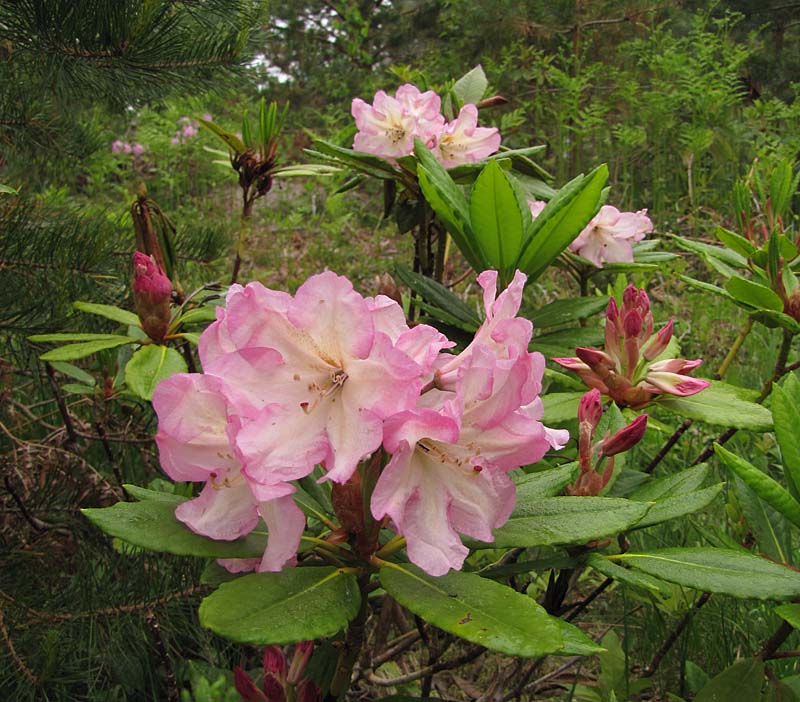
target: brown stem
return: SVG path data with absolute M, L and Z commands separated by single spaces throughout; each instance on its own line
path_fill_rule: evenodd
M 146 620 L 151 630 L 155 646 L 165 670 L 165 680 L 167 688 L 167 698 L 169 702 L 179 702 L 179 693 L 176 679 L 172 664 L 168 654 L 158 621 L 154 612 L 151 610 L 146 613 Z
M 656 652 L 641 677 L 652 677 L 669 651 L 676 642 L 689 623 L 693 615 L 707 603 L 711 596 L 710 592 L 704 592 L 696 601 L 691 608 L 687 611 Z
M 54 370 L 50 364 L 46 362 L 45 366 L 47 375 L 60 413 L 66 430 L 68 439 L 65 445 L 68 449 L 73 450 L 77 447 L 77 437 L 72 420 L 56 379 Z
M 392 687 L 413 682 L 442 671 L 460 667 L 474 660 L 482 654 L 486 649 L 481 646 L 473 646 L 465 653 L 457 657 L 447 661 L 440 661 L 419 670 L 394 678 L 383 678 L 370 673 L 368 680 L 372 683 L 384 687 Z
M 685 419 L 675 432 L 671 436 L 660 450 L 643 471 L 649 474 L 653 472 L 660 463 L 681 437 L 692 424 L 693 420 L 689 419 Z
M 358 578 L 359 589 L 361 597 L 359 611 L 348 627 L 347 633 L 341 649 L 336 667 L 325 702 L 336 702 L 344 698 L 350 686 L 353 669 L 357 661 L 364 642 L 365 626 L 367 615 L 368 600 L 366 588 L 369 583 L 369 575 L 365 575 Z
M 792 633 L 795 629 L 787 622 L 784 620 L 775 632 L 763 645 L 761 649 L 755 656 L 763 660 L 774 658 L 787 657 L 793 657 L 799 653 L 796 651 L 791 651 L 777 652 L 777 650 Z

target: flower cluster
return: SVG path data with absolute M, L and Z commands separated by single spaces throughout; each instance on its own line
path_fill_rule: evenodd
M 655 334 L 649 299 L 645 291 L 630 284 L 624 292 L 622 309 L 611 297 L 606 312 L 605 335 L 605 351 L 594 348 L 576 348 L 577 357 L 555 358 L 551 360 L 579 375 L 586 385 L 610 397 L 619 405 L 637 409 L 647 405 L 659 394 L 686 396 L 695 394 L 709 387 L 708 381 L 682 374 L 701 365 L 702 359 L 690 360 L 675 358 L 659 359 L 667 349 L 673 333 L 673 319 Z
M 146 150 L 145 146 L 139 143 L 131 143 L 117 139 L 112 143 L 111 148 L 112 153 L 119 155 L 130 155 L 137 158 L 143 155 Z
M 600 390 L 592 389 L 581 398 L 578 411 L 579 429 L 578 441 L 580 474 L 575 483 L 566 488 L 567 494 L 585 496 L 598 495 L 612 477 L 614 466 L 614 456 L 631 448 L 643 438 L 647 425 L 647 415 L 641 415 L 612 435 L 608 431 L 599 441 L 595 441 L 595 434 L 603 414 L 603 409 Z
M 498 151 L 501 139 L 498 129 L 478 127 L 478 110 L 474 104 L 465 104 L 455 120 L 447 122 L 441 111 L 441 97 L 432 91 L 421 92 L 412 84 L 406 84 L 397 89 L 394 98 L 383 91 L 376 92 L 371 105 L 359 98 L 353 99 L 351 111 L 359 130 L 354 139 L 354 149 L 386 158 L 400 158 L 414 153 L 414 138 L 420 138 L 446 168 L 479 161 Z
M 605 204 L 570 245 L 568 249 L 589 261 L 597 267 L 602 268 L 604 262 L 633 262 L 632 244 L 642 240 L 646 234 L 653 231 L 653 225 L 647 214 L 646 209 L 635 212 L 621 212 L 615 207 Z M 545 201 L 528 201 L 534 219 L 539 215 L 546 205 Z
M 188 117 L 184 116 L 178 120 L 178 128 L 171 140 L 171 144 L 176 145 L 186 143 L 197 136 L 199 132 L 199 122 Z M 209 113 L 202 116 L 205 121 L 212 121 L 212 117 Z
M 361 297 L 347 279 L 328 272 L 309 278 L 293 296 L 255 284 L 232 286 L 216 321 L 201 335 L 199 348 L 204 374 L 175 374 L 158 386 L 153 401 L 159 418 L 158 443 L 162 466 L 173 479 L 206 482 L 200 496 L 179 506 L 175 515 L 197 533 L 228 541 L 249 533 L 263 517 L 270 536 L 263 558 L 257 563 L 226 562 L 226 568 L 278 570 L 294 559 L 306 520 L 292 498 L 295 480 L 310 475 L 318 463 L 326 470 L 324 478 L 342 486 L 357 478 L 356 467 L 382 447 L 391 457 L 379 476 L 369 504 L 373 517 L 405 536 L 410 560 L 435 576 L 461 566 L 467 554 L 458 534 L 491 542 L 493 529 L 507 521 L 515 502 L 515 488 L 507 472 L 540 459 L 548 449 L 562 447 L 569 435 L 542 426 L 541 382 L 545 358 L 528 350 L 533 325 L 517 316 L 526 276 L 518 272 L 509 288 L 497 295 L 495 271 L 486 271 L 478 279 L 484 291 L 485 320 L 471 344 L 459 356 L 445 351 L 453 344 L 430 325 L 407 326 L 401 307 L 387 296 Z

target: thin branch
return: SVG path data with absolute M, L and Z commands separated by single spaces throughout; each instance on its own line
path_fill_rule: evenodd
M 671 632 L 667 638 L 656 652 L 641 677 L 652 677 L 669 651 L 676 642 L 689 623 L 693 615 L 703 607 L 707 603 L 711 596 L 710 592 L 704 592 L 687 611 Z
M 4 622 L 4 612 L 0 607 L 0 633 L 12 657 L 18 668 L 33 686 L 37 686 L 39 682 L 37 678 L 17 652 Z
M 484 653 L 486 649 L 481 646 L 473 646 L 465 653 L 453 659 L 446 661 L 440 661 L 416 671 L 394 678 L 383 678 L 372 673 L 367 676 L 368 682 L 384 687 L 392 687 L 405 684 L 416 681 L 439 672 L 459 667 L 468 663 L 474 660 Z

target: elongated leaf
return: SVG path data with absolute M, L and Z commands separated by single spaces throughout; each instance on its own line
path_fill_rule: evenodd
M 556 495 L 567 485 L 573 482 L 579 473 L 579 466 L 577 462 L 571 462 L 559 467 L 536 473 L 525 474 L 516 481 L 517 491 L 517 506 L 530 500 L 536 500 L 543 497 L 548 497 Z
M 494 547 L 527 547 L 579 543 L 583 543 L 618 534 L 639 522 L 649 509 L 649 504 L 617 498 L 564 496 L 558 497 L 542 498 L 519 504 L 506 524 L 494 531 Z
M 772 390 L 772 410 L 775 428 L 775 433 L 780 447 L 785 477 L 790 491 L 796 499 L 800 499 L 800 433 L 798 429 L 800 425 L 800 382 L 794 374 L 789 374 L 783 386 L 773 385 Z
M 83 341 L 79 343 L 69 344 L 65 345 L 42 354 L 41 359 L 45 361 L 68 361 L 80 359 L 102 350 L 113 348 L 128 344 L 138 343 L 138 340 L 131 337 L 118 335 L 107 335 L 102 338 L 95 336 L 94 340 Z M 57 339 L 39 339 L 43 341 L 54 341 Z M 56 335 L 45 335 L 51 337 Z
M 728 249 L 673 235 L 671 238 L 682 248 L 697 254 L 710 266 L 727 278 L 737 273 L 735 269 L 747 268 L 747 260 L 739 254 Z
M 603 652 L 605 649 L 593 641 L 579 628 L 559 618 L 553 618 L 561 634 L 563 641 L 563 646 L 553 655 L 568 656 L 583 656 L 592 655 Z
M 523 243 L 523 248 L 516 267 L 528 274 L 529 283 L 537 279 L 552 262 L 578 235 L 600 208 L 603 190 L 608 177 L 608 169 L 606 165 L 602 165 L 586 176 L 580 176 L 563 187 L 533 222 L 531 229 Z
M 307 154 L 328 160 L 332 159 L 340 164 L 374 177 L 382 179 L 389 178 L 397 178 L 399 173 L 393 165 L 377 156 L 349 149 L 321 140 L 315 140 L 313 144 L 313 150 L 305 150 Z
M 796 603 L 778 605 L 775 609 L 775 613 L 790 624 L 790 625 L 796 629 L 800 629 L 800 604 Z
M 710 471 L 708 464 L 703 463 L 666 477 L 648 481 L 645 485 L 634 491 L 629 497 L 634 500 L 649 501 L 655 501 L 695 491 L 700 487 L 707 477 Z
M 124 338 L 130 338 L 115 334 L 81 333 L 64 332 L 62 333 L 53 333 L 33 335 L 27 338 L 31 341 L 36 342 L 74 342 L 93 341 L 112 340 Z
M 79 381 L 83 384 L 93 387 L 96 383 L 95 378 L 90 374 L 81 368 L 69 363 L 56 361 L 51 363 L 52 367 L 57 371 L 63 374 L 73 378 Z
M 556 300 L 536 310 L 525 310 L 525 315 L 534 325 L 535 330 L 576 322 L 589 317 L 605 309 L 609 300 L 608 296 L 600 296 L 571 299 L 564 299 Z
M 481 65 L 479 64 L 467 73 L 456 81 L 451 90 L 462 104 L 475 104 L 481 100 L 488 86 L 488 81 Z
M 693 287 L 698 289 L 727 299 L 735 303 L 735 300 L 731 294 L 726 290 L 713 284 L 697 280 L 688 276 L 682 275 L 678 275 L 679 279 Z
M 558 651 L 564 644 L 558 627 L 544 609 L 531 598 L 521 594 L 508 587 L 471 573 L 453 572 L 441 577 L 432 577 L 416 567 L 408 564 L 386 564 L 381 568 L 379 576 L 381 583 L 388 593 L 402 605 L 437 627 L 490 649 L 512 655 L 533 657 Z
M 715 444 L 714 449 L 716 454 L 727 468 L 737 475 L 747 486 L 769 505 L 782 514 L 796 526 L 800 527 L 800 505 L 791 494 L 776 481 L 765 473 L 719 444 Z
M 754 493 L 738 476 L 734 476 L 732 483 L 736 500 L 747 525 L 755 538 L 758 551 L 768 556 L 779 563 L 792 564 L 791 526 L 787 519 Z
M 574 356 L 575 349 L 580 346 L 597 346 L 602 344 L 604 335 L 602 329 L 595 327 L 577 327 L 575 328 L 561 329 L 547 333 L 539 334 L 534 331 L 534 336 L 531 345 L 531 350 L 539 351 L 548 357 L 564 357 Z
M 602 574 L 617 581 L 644 591 L 661 596 L 668 596 L 671 590 L 669 585 L 655 577 L 633 570 L 625 568 L 596 553 L 591 553 L 586 561 L 588 565 Z
M 724 484 L 719 484 L 700 490 L 677 495 L 660 500 L 651 506 L 649 512 L 634 526 L 635 530 L 687 515 L 703 509 L 711 503 L 720 493 Z
M 727 426 L 755 431 L 770 431 L 773 427 L 771 412 L 761 405 L 742 399 L 738 389 L 717 381 L 711 381 L 711 386 L 696 394 L 685 397 L 663 395 L 656 401 L 659 406 L 683 417 L 701 421 L 718 426 Z
M 72 304 L 75 309 L 88 313 L 97 315 L 119 322 L 128 326 L 140 326 L 140 321 L 137 315 L 130 311 L 115 306 L 95 303 L 77 301 Z
M 251 574 L 221 585 L 219 589 L 203 600 L 199 610 L 199 617 L 202 625 L 233 641 L 255 645 L 281 645 L 331 636 L 344 629 L 359 610 L 360 596 L 355 575 L 348 570 L 331 567 L 286 568 L 281 572 Z
M 182 555 L 221 558 L 261 558 L 266 547 L 267 537 L 266 532 L 252 532 L 245 537 L 231 541 L 216 541 L 195 533 L 175 518 L 175 510 L 186 498 L 147 490 L 148 498 L 138 502 L 120 502 L 108 508 L 80 510 L 90 521 L 103 531 L 126 542 L 148 550 Z M 144 496 L 145 492 L 137 492 L 126 488 L 135 496 Z
M 136 351 L 126 365 L 125 370 L 125 380 L 129 389 L 143 399 L 152 400 L 153 393 L 158 383 L 175 373 L 186 372 L 187 368 L 185 360 L 176 349 L 164 346 L 154 345 L 146 345 Z
M 522 211 L 509 177 L 500 167 L 496 161 L 492 161 L 482 170 L 473 187 L 469 203 L 472 228 L 490 267 L 500 272 L 501 284 L 509 280 L 520 252 L 525 229 L 524 216 L 530 221 L 530 210 Z
M 214 122 L 197 117 L 197 121 L 221 140 L 227 147 L 237 155 L 240 156 L 246 152 L 248 148 L 242 140 L 234 134 L 225 130 Z
M 396 276 L 436 309 L 440 309 L 451 315 L 468 329 L 476 330 L 481 322 L 475 310 L 441 284 L 429 278 L 413 272 L 401 264 L 395 264 L 395 270 Z
M 736 301 L 750 307 L 779 312 L 783 312 L 783 302 L 774 291 L 762 284 L 749 280 L 737 275 L 733 275 L 725 282 L 725 288 L 733 297 Z
M 545 424 L 561 424 L 573 420 L 577 420 L 577 413 L 580 400 L 584 393 L 582 392 L 571 392 L 567 393 L 549 393 L 541 398 L 544 406 L 544 415 L 543 420 Z
M 764 681 L 764 662 L 758 659 L 751 658 L 740 660 L 724 670 L 712 679 L 698 694 L 694 699 L 694 702 L 731 702 L 735 701 L 748 702 L 759 702 L 761 698 L 761 691 Z
M 717 227 L 715 234 L 723 244 L 736 253 L 745 258 L 750 258 L 756 252 L 756 247 L 746 238 L 722 227 Z
M 694 589 L 730 595 L 741 598 L 770 599 L 789 599 L 800 596 L 800 573 L 794 571 L 744 551 L 700 547 L 696 548 L 673 548 L 640 553 L 625 553 L 615 558 L 658 578 Z
M 216 320 L 217 308 L 218 307 L 211 305 L 194 308 L 189 310 L 179 317 L 182 324 L 188 324 L 200 322 L 208 322 Z

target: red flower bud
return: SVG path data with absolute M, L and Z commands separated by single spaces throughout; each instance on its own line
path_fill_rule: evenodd
M 643 319 L 641 314 L 638 310 L 632 309 L 625 316 L 623 324 L 624 334 L 626 338 L 635 338 L 639 336 L 642 330 L 643 324 Z
M 643 351 L 643 355 L 646 360 L 651 361 L 660 355 L 667 347 L 671 339 L 673 332 L 674 321 L 671 318 L 668 323 L 663 327 L 659 331 L 654 338 Z
M 268 698 L 260 691 L 254 682 L 241 667 L 237 666 L 234 669 L 234 684 L 235 688 L 242 698 L 244 702 L 269 702 Z
M 288 680 L 292 683 L 297 683 L 301 680 L 313 652 L 314 646 L 313 641 L 305 641 L 296 643 L 292 660 L 288 674 Z
M 296 698 L 297 702 L 321 702 L 321 693 L 320 688 L 312 681 L 307 679 L 302 681 L 297 685 L 296 692 Z
M 648 415 L 640 415 L 628 425 L 618 431 L 612 436 L 602 442 L 601 450 L 602 455 L 610 457 L 630 449 L 642 439 L 646 430 Z
M 578 358 L 589 366 L 594 372 L 605 371 L 615 368 L 615 364 L 611 358 L 601 350 L 590 347 L 579 347 L 575 349 Z M 601 377 L 605 373 L 600 373 Z
M 285 679 L 287 672 L 287 661 L 281 649 L 276 646 L 268 646 L 264 648 L 263 661 L 264 673 L 270 673 L 278 679 Z
M 284 683 L 279 680 L 271 673 L 265 672 L 263 683 L 265 698 L 268 702 L 286 702 L 286 693 Z
M 133 284 L 135 307 L 144 331 L 154 341 L 162 341 L 167 332 L 170 322 L 170 301 L 172 286 L 170 281 L 158 266 L 153 258 L 140 252 L 135 252 L 133 256 L 134 279 Z
M 601 399 L 601 393 L 596 388 L 583 395 L 580 401 L 578 412 L 579 423 L 588 423 L 594 430 L 602 417 L 603 411 Z

